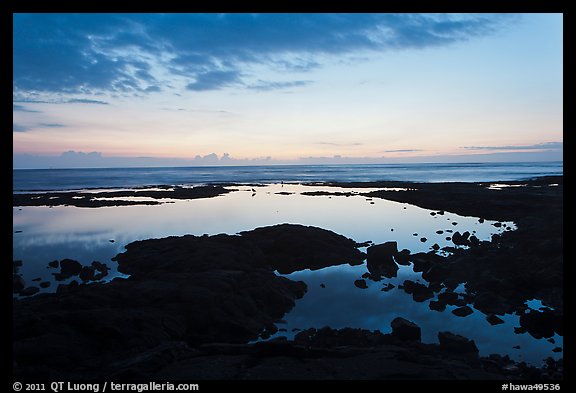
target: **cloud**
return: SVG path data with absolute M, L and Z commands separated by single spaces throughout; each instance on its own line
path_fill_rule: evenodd
M 397 149 L 393 150 L 385 150 L 384 152 L 388 153 L 411 152 L 416 152 L 423 151 L 420 149 Z
M 360 146 L 365 144 L 358 142 L 345 143 L 329 142 L 325 141 L 322 141 L 314 143 L 318 145 L 337 146 Z
M 466 146 L 462 148 L 470 150 L 515 150 L 519 151 L 534 150 L 552 150 L 563 149 L 563 142 L 547 142 L 531 145 L 515 145 L 493 146 Z
M 29 103 L 52 104 L 90 104 L 105 105 L 109 105 L 109 103 L 105 101 L 99 100 L 78 98 L 66 99 L 50 99 L 42 100 L 30 99 L 22 97 L 16 97 L 12 102 L 25 103 Z M 36 112 L 38 111 L 26 110 L 26 112 Z M 23 107 L 18 105 L 14 105 L 14 107 Z
M 13 111 L 16 112 L 24 112 L 35 113 L 39 113 L 39 111 L 29 109 L 24 106 L 20 105 L 13 104 Z
M 67 127 L 66 125 L 58 123 L 40 123 L 39 125 L 40 127 L 49 128 L 58 128 Z
M 147 94 L 158 91 L 160 85 L 165 86 L 178 78 L 195 81 L 186 86 L 189 90 L 204 91 L 234 86 L 250 87 L 250 65 L 263 65 L 269 69 L 282 72 L 306 72 L 319 67 L 332 56 L 346 56 L 361 52 L 412 49 L 449 45 L 494 33 L 515 20 L 516 16 L 478 14 L 231 14 L 13 14 L 13 89 L 15 95 L 33 92 L 40 94 L 79 94 L 90 95 L 102 93 L 121 95 Z M 270 89 L 294 86 L 272 81 L 267 84 Z
M 211 71 L 196 75 L 196 81 L 188 84 L 186 87 L 189 90 L 198 91 L 215 90 L 238 83 L 239 83 L 240 79 L 240 74 L 236 71 Z
M 105 105 L 109 105 L 109 103 L 104 101 L 99 100 L 87 99 L 71 99 L 61 102 L 64 103 L 71 103 L 90 104 Z
M 13 123 L 13 132 L 25 132 L 31 129 L 28 127 Z
M 308 85 L 314 82 L 307 80 L 303 80 L 282 82 L 278 82 L 268 81 L 259 80 L 257 83 L 246 86 L 250 89 L 261 91 L 267 91 L 283 89 L 295 87 L 300 87 Z

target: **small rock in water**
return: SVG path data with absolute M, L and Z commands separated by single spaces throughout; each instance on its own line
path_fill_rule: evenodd
M 326 287 L 325 284 L 321 283 L 323 284 L 320 284 L 321 289 L 322 288 L 325 288 Z
M 53 268 L 58 268 L 59 266 L 59 262 L 58 260 L 54 260 L 54 261 L 48 263 L 48 267 Z
M 429 306 L 430 309 L 432 310 L 441 312 L 445 310 L 446 308 L 446 304 L 443 303 L 438 301 L 430 301 Z
M 454 226 L 458 224 L 457 222 L 452 222 L 452 226 L 453 224 Z
M 427 238 L 425 237 L 423 237 L 419 240 L 424 243 L 425 242 L 427 241 Z
M 516 345 L 516 346 L 511 347 L 514 349 L 520 349 L 521 348 L 520 345 Z
M 50 282 L 46 281 L 42 282 L 38 285 L 42 288 L 48 288 L 51 284 Z
M 554 347 L 556 348 L 552 349 L 552 352 L 558 353 L 562 352 L 562 348 L 558 347 Z
M 555 344 L 555 339 L 553 338 L 551 338 L 546 341 L 550 342 L 548 343 Z
M 473 313 L 473 310 L 468 306 L 462 306 L 464 307 L 460 307 L 453 310 L 452 311 L 453 314 L 460 317 L 464 317 L 469 315 Z
M 355 286 L 361 289 L 365 289 L 368 288 L 368 287 L 365 280 L 361 279 L 357 280 L 355 280 L 354 283 Z
M 436 243 L 432 245 L 431 248 L 436 251 L 440 249 L 440 246 Z
M 504 321 L 500 318 L 494 314 L 491 314 L 487 316 L 486 319 L 491 325 L 496 325 L 504 323 Z
M 116 241 L 112 239 L 109 240 L 110 243 L 114 243 Z

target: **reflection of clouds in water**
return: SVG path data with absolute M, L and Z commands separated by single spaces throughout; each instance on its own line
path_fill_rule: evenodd
M 380 331 L 387 334 L 391 331 L 390 323 L 396 316 L 401 316 L 418 324 L 422 329 L 422 342 L 438 343 L 437 334 L 441 331 L 450 331 L 475 340 L 482 356 L 486 356 L 491 353 L 507 354 L 517 360 L 523 360 L 538 365 L 549 355 L 559 359 L 563 355 L 550 352 L 554 347 L 562 345 L 562 338 L 557 336 L 555 345 L 543 340 L 535 340 L 527 334 L 515 334 L 513 327 L 519 326 L 519 317 L 515 315 L 506 315 L 502 317 L 504 324 L 493 326 L 486 321 L 486 315 L 476 310 L 470 315 L 464 318 L 456 316 L 450 312 L 457 306 L 448 306 L 444 312 L 431 311 L 428 306 L 429 302 L 413 302 L 412 296 L 397 288 L 387 292 L 380 291 L 384 284 L 391 282 L 397 285 L 409 276 L 409 267 L 401 266 L 400 277 L 394 279 L 377 282 L 366 280 L 368 289 L 360 289 L 353 286 L 353 281 L 361 276 L 366 270 L 365 264 L 357 266 L 341 265 L 315 271 L 305 270 L 287 276 L 294 280 L 302 280 L 308 284 L 308 291 L 304 297 L 296 302 L 296 307 L 283 317 L 287 324 L 277 326 L 289 330 L 276 334 L 289 337 L 294 335 L 293 328 L 305 329 L 311 327 L 320 328 L 326 326 L 334 328 L 353 327 Z M 463 285 L 460 285 L 455 292 L 463 292 Z M 520 350 L 512 349 L 516 345 L 520 345 Z M 321 288 L 319 284 L 325 284 L 325 288 Z M 409 278 L 415 280 L 417 276 Z

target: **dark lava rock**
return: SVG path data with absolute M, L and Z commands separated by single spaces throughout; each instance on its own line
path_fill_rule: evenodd
M 347 328 L 337 329 L 333 329 L 329 327 L 325 327 L 320 329 L 311 328 L 299 332 L 294 338 L 294 343 L 303 347 L 332 348 L 345 346 L 362 347 L 373 347 L 379 345 L 386 344 L 390 342 L 389 336 L 382 334 L 379 330 L 371 331 L 364 329 Z
M 398 317 L 391 321 L 392 332 L 392 336 L 398 339 L 405 341 L 421 341 L 421 328 L 416 324 L 401 317 Z
M 453 233 L 452 237 L 452 241 L 455 245 L 468 246 L 470 245 L 470 242 L 468 238 L 469 238 L 470 234 L 469 232 L 464 232 L 464 234 L 459 234 L 461 233 L 457 231 Z
M 359 280 L 355 280 L 354 283 L 355 286 L 361 289 L 365 289 L 368 288 L 366 281 L 363 279 L 357 279 Z
M 432 310 L 441 312 L 445 310 L 446 308 L 446 304 L 438 301 L 430 301 L 429 306 L 430 309 Z
M 480 223 L 484 223 L 485 220 L 483 218 L 479 218 L 478 222 Z
M 106 273 L 111 269 L 104 263 L 102 263 L 98 261 L 93 261 L 91 264 L 91 266 L 95 269 L 100 272 Z
M 474 299 L 474 304 L 475 308 L 487 314 L 503 315 L 508 311 L 508 307 L 505 302 L 505 299 L 494 293 L 489 291 L 485 291 L 476 295 Z
M 492 325 L 496 325 L 504 323 L 504 321 L 500 318 L 494 314 L 489 314 L 486 318 L 487 321 Z
M 438 337 L 440 345 L 440 349 L 450 352 L 462 354 L 471 354 L 477 356 L 479 351 L 474 341 L 462 336 L 448 332 L 439 332 Z
M 519 321 L 522 328 L 535 338 L 539 339 L 542 338 L 550 338 L 556 333 L 562 336 L 563 332 L 563 320 L 562 316 L 549 309 L 547 309 L 540 311 L 530 310 L 526 313 L 521 315 Z
M 403 284 L 403 288 L 406 293 L 412 294 L 413 300 L 417 302 L 422 302 L 426 300 L 434 297 L 434 292 L 428 287 L 420 283 L 417 283 L 410 280 L 405 280 Z
M 51 284 L 50 282 L 46 281 L 42 282 L 38 285 L 42 288 L 48 288 Z
M 244 240 L 251 243 L 262 251 L 270 265 L 275 267 L 282 274 L 287 274 L 300 270 L 308 269 L 315 270 L 330 266 L 342 264 L 358 265 L 363 263 L 365 254 L 357 249 L 356 242 L 343 236 L 327 230 L 315 227 L 289 224 L 282 224 L 273 226 L 258 228 L 248 232 L 241 232 L 240 234 Z
M 475 235 L 471 235 L 469 239 L 470 246 L 476 246 L 480 245 L 480 241 Z
M 400 251 L 394 257 L 397 264 L 402 265 L 409 266 L 410 264 L 410 256 L 411 252 L 407 249 L 404 249 Z
M 52 261 L 48 263 L 48 267 L 53 268 L 58 268 L 59 266 L 59 261 L 57 260 L 53 260 L 55 261 Z
M 397 243 L 394 241 L 372 246 L 367 249 L 367 267 L 372 276 L 378 277 L 383 276 L 389 278 L 396 277 L 399 268 L 394 259 L 394 257 L 398 254 Z
M 14 293 L 18 293 L 24 290 L 26 284 L 24 280 L 21 276 L 17 274 L 13 274 L 13 291 Z
M 24 301 L 15 300 L 13 310 L 13 358 L 19 375 L 31 375 L 38 365 L 44 365 L 55 375 L 86 374 L 86 369 L 93 377 L 105 375 L 112 371 L 99 371 L 105 359 L 120 359 L 147 351 L 167 341 L 182 341 L 195 348 L 199 345 L 214 342 L 238 344 L 256 340 L 262 332 L 281 319 L 306 292 L 306 284 L 276 274 L 275 270 L 287 272 L 310 267 L 316 268 L 346 263 L 361 263 L 365 255 L 357 250 L 355 242 L 332 232 L 317 228 L 286 224 L 258 229 L 238 235 L 187 236 L 139 241 L 128 244 L 125 252 L 116 256 L 119 271 L 131 275 L 128 279 L 115 279 L 106 284 L 79 285 L 75 282 L 69 285 L 60 285 L 55 293 L 44 294 Z M 66 261 L 61 266 L 66 271 Z
M 436 251 L 440 249 L 440 246 L 436 243 L 432 245 L 431 248 Z
M 465 317 L 473 313 L 473 310 L 468 306 L 463 306 L 452 310 L 452 312 L 453 314 L 460 317 Z
M 79 278 L 83 281 L 90 281 L 94 280 L 95 274 L 95 268 L 91 266 L 83 266 L 79 274 Z
M 56 293 L 60 294 L 63 293 L 67 293 L 72 292 L 78 289 L 79 285 L 79 284 L 76 280 L 72 280 L 70 283 L 66 284 L 60 284 L 57 286 Z
M 514 349 L 521 349 L 520 345 L 516 345 L 516 346 L 511 347 Z
M 82 265 L 77 261 L 69 259 L 64 259 L 60 261 L 60 277 L 68 278 L 74 276 L 78 275 L 82 269 Z
M 34 286 L 31 286 L 24 289 L 19 292 L 20 296 L 31 296 L 39 292 L 39 288 Z
M 560 347 L 554 347 L 556 348 L 552 349 L 552 352 L 558 353 L 562 352 L 562 348 Z
M 418 233 L 413 233 L 413 236 L 418 236 Z
M 452 226 L 453 224 L 454 226 L 459 224 L 456 222 L 452 222 Z
M 458 294 L 456 293 L 447 291 L 442 293 L 438 294 L 438 301 L 442 303 L 451 305 L 455 305 L 455 303 L 458 299 Z
M 325 288 L 326 287 L 325 284 L 321 283 L 320 286 L 321 288 Z
M 116 241 L 112 239 L 109 240 L 110 243 L 114 243 Z
M 442 234 L 445 232 L 442 230 L 437 230 L 436 233 L 438 234 Z
M 552 344 L 555 344 L 555 339 L 553 338 L 549 338 L 547 341 Z
M 494 223 L 492 224 L 493 226 L 498 228 L 502 226 L 503 225 L 499 222 Z
M 424 243 L 425 242 L 427 241 L 427 238 L 425 237 L 423 237 L 419 240 Z
M 386 292 L 387 292 L 393 289 L 394 287 L 395 289 L 395 285 L 391 283 L 386 284 L 388 285 L 384 285 L 384 286 L 381 290 L 381 291 Z

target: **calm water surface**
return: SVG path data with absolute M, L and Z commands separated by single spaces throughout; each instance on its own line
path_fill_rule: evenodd
M 132 206 L 89 208 L 65 207 L 22 207 L 13 209 L 14 231 L 13 241 L 14 259 L 23 261 L 22 273 L 27 282 L 32 279 L 52 280 L 52 269 L 47 269 L 47 263 L 55 259 L 72 258 L 86 265 L 97 259 L 114 268 L 111 258 L 124 250 L 125 245 L 136 240 L 188 234 L 196 235 L 225 233 L 232 234 L 264 226 L 286 223 L 312 225 L 331 230 L 360 242 L 371 240 L 376 244 L 396 240 L 399 249 L 408 248 L 413 253 L 429 250 L 435 242 L 442 246 L 453 245 L 444 238 L 451 233 L 436 234 L 438 230 L 474 233 L 480 240 L 489 240 L 492 234 L 516 228 L 512 222 L 498 229 L 492 225 L 494 221 L 479 222 L 478 217 L 464 217 L 447 212 L 443 215 L 430 215 L 432 211 L 407 204 L 378 199 L 369 200 L 361 196 L 303 196 L 300 192 L 318 190 L 340 191 L 331 187 L 310 187 L 293 184 L 271 184 L 257 187 L 238 186 L 235 192 L 209 199 L 181 200 L 154 206 Z M 396 288 L 388 292 L 381 291 L 383 284 L 392 283 L 397 286 L 407 279 L 423 281 L 420 274 L 412 271 L 411 266 L 401 266 L 396 278 L 376 282 L 368 281 L 368 289 L 358 289 L 352 283 L 368 270 L 365 264 L 357 266 L 341 265 L 315 271 L 303 270 L 286 276 L 308 283 L 308 292 L 284 318 L 287 323 L 277 325 L 282 330 L 275 335 L 292 337 L 297 329 L 329 327 L 353 327 L 390 332 L 390 320 L 400 315 L 422 326 L 423 342 L 437 342 L 437 332 L 448 330 L 474 339 L 482 355 L 496 352 L 539 365 L 547 356 L 562 357 L 550 351 L 557 346 L 562 346 L 562 337 L 555 336 L 556 344 L 534 339 L 528 334 L 515 334 L 513 327 L 519 325 L 517 315 L 506 315 L 504 324 L 492 327 L 485 319 L 485 315 L 477 311 L 465 318 L 456 317 L 449 311 L 455 307 L 449 305 L 444 313 L 428 309 L 428 302 L 416 303 L 409 294 Z M 542 306 L 537 300 L 528 304 L 535 308 Z M 54 291 L 57 284 L 53 283 L 46 291 Z M 108 278 L 120 275 L 114 269 Z M 456 292 L 464 292 L 462 284 Z M 521 350 L 511 348 L 520 344 Z M 286 191 L 291 195 L 278 195 Z M 429 239 L 423 244 L 421 237 Z M 370 189 L 357 190 L 365 193 Z

